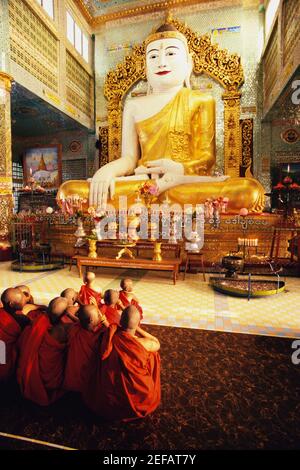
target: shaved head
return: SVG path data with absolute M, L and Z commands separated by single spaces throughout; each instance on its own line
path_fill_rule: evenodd
M 124 309 L 121 316 L 120 323 L 121 327 L 126 330 L 135 330 L 138 326 L 140 322 L 140 314 L 138 310 L 134 305 L 130 305 Z
M 66 298 L 61 297 L 57 297 L 53 299 L 52 299 L 47 309 L 50 320 L 52 324 L 58 323 L 58 322 L 60 318 L 65 312 L 68 306 L 68 302 Z
M 68 288 L 61 292 L 61 297 L 66 298 L 68 302 L 68 306 L 73 306 L 77 299 L 77 293 L 74 289 L 70 288 Z
M 118 291 L 111 289 L 109 289 L 105 291 L 104 296 L 104 303 L 107 305 L 115 304 L 118 300 L 119 299 L 119 295 Z
M 98 308 L 94 305 L 84 305 L 82 306 L 81 306 L 78 313 L 78 317 L 80 321 L 81 326 L 85 329 L 91 331 L 92 331 L 98 326 L 100 317 Z
M 31 294 L 30 288 L 26 285 L 19 285 L 15 287 L 23 292 L 23 293 L 25 297 L 27 302 L 25 303 L 34 303 L 33 298 Z
M 27 301 L 27 300 L 23 293 L 21 289 L 17 288 L 8 288 L 2 293 L 1 297 L 1 301 L 5 310 L 10 313 L 14 313 L 18 310 L 22 310 Z
M 84 282 L 89 283 L 90 283 L 95 280 L 96 276 L 95 277 L 95 273 L 88 271 L 85 276 L 84 278 Z
M 126 278 L 121 280 L 120 285 L 121 289 L 127 292 L 132 292 L 133 288 L 133 283 L 132 279 L 128 278 Z

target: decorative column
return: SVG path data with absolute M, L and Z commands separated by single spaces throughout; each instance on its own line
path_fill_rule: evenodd
M 225 175 L 232 177 L 240 177 L 241 153 L 241 144 L 240 119 L 240 103 L 241 93 L 237 91 L 227 91 L 223 94 L 222 98 L 224 102 L 224 169 Z
M 7 240 L 9 233 L 9 226 L 12 215 L 13 207 L 12 178 L 12 165 L 11 142 L 11 98 L 10 94 L 11 90 L 11 85 L 13 78 L 7 73 L 0 71 L 0 241 Z

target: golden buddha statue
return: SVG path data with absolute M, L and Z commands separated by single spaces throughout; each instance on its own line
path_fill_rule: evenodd
M 131 99 L 125 105 L 122 122 L 122 151 L 121 158 L 110 162 L 97 171 L 90 182 L 73 180 L 62 183 L 56 199 L 60 200 L 75 194 L 85 199 L 89 199 L 89 204 L 105 210 L 107 202 L 118 208 L 118 196 L 127 196 L 129 204 L 133 203 L 140 184 L 151 176 L 158 187 L 159 200 L 163 200 L 167 190 L 169 201 L 183 204 L 203 204 L 207 198 L 228 197 L 229 201 L 228 207 L 230 211 L 236 212 L 245 207 L 251 212 L 261 212 L 264 206 L 264 188 L 256 179 L 244 177 L 210 176 L 215 164 L 215 101 L 208 93 L 190 89 L 189 80 L 193 66 L 186 39 L 173 25 L 165 24 L 146 39 L 146 67 L 148 87 L 147 95 Z

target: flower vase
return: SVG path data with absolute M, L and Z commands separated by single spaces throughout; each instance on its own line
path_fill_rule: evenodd
M 89 239 L 88 242 L 89 246 L 89 250 L 88 257 L 91 258 L 97 258 L 97 240 L 95 239 Z
M 155 241 L 154 243 L 153 258 L 151 258 L 155 261 L 159 261 L 158 262 L 162 261 L 161 248 L 161 242 L 159 242 Z

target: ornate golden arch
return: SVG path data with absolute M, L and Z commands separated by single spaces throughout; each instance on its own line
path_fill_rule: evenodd
M 244 79 L 240 57 L 236 54 L 230 54 L 226 49 L 222 49 L 216 44 L 212 44 L 209 35 L 199 35 L 179 21 L 173 18 L 167 21 L 172 24 L 187 37 L 189 49 L 193 56 L 194 66 L 193 70 L 195 74 L 205 73 L 220 83 L 226 89 L 223 95 L 224 107 L 224 172 L 230 176 L 239 176 L 241 159 L 240 128 L 239 124 L 240 114 L 240 95 L 239 89 L 243 83 Z M 145 67 L 145 42 L 133 48 L 132 54 L 125 57 L 123 62 L 107 74 L 104 87 L 104 94 L 108 101 L 108 117 L 109 161 L 121 157 L 121 144 L 122 112 L 124 99 L 129 90 L 140 80 L 146 80 Z

